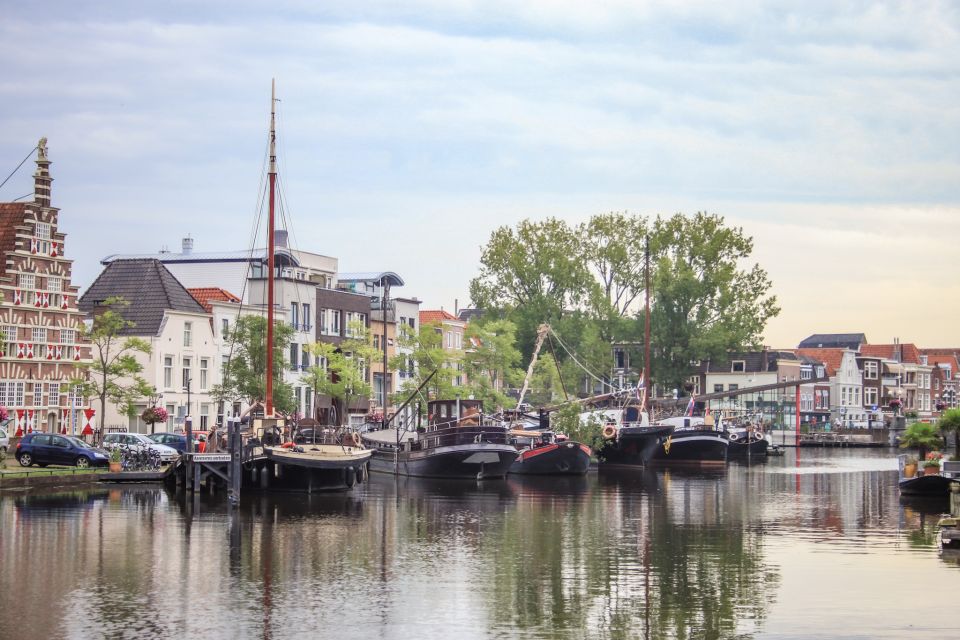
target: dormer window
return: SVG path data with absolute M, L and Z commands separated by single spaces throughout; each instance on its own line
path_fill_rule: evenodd
M 732 361 L 731 368 L 731 372 L 737 373 L 738 372 L 745 372 L 745 361 L 741 360 L 736 361 Z
M 928 356 L 926 355 L 922 355 L 920 356 L 921 364 L 924 365 L 928 365 Z
M 823 378 L 825 373 L 824 371 L 824 367 L 820 366 L 819 365 L 816 369 L 817 377 L 819 378 Z

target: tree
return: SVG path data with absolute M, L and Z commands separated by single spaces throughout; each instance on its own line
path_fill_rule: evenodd
M 919 449 L 919 458 L 922 460 L 925 456 L 927 449 L 935 450 L 941 445 L 942 441 L 938 430 L 935 425 L 928 423 L 917 422 L 908 426 L 904 432 L 900 437 L 900 444 L 901 448 L 915 448 Z
M 488 310 L 502 309 L 516 325 L 522 353 L 529 358 L 535 340 L 537 327 L 543 322 L 554 323 L 566 309 L 573 308 L 587 301 L 594 282 L 582 258 L 582 243 L 575 230 L 561 220 L 549 218 L 541 222 L 521 221 L 515 229 L 503 226 L 494 231 L 482 252 L 480 274 L 470 282 L 471 298 L 476 306 Z
M 503 386 L 517 384 L 522 378 L 522 372 L 518 367 L 520 355 L 515 343 L 516 326 L 508 320 L 491 320 L 484 322 L 472 322 L 467 326 L 466 341 L 469 346 L 463 354 L 463 366 L 470 395 L 483 401 L 485 407 L 490 410 L 512 406 L 511 401 L 502 391 Z
M 266 396 L 266 334 L 267 322 L 265 316 L 241 316 L 225 336 L 231 346 L 232 353 L 224 367 L 222 383 L 213 387 L 211 395 L 219 401 L 242 400 L 250 404 L 264 401 Z M 294 333 L 292 326 L 282 322 L 275 322 L 273 334 L 273 404 L 276 411 L 287 415 L 296 409 L 292 385 L 283 380 L 283 373 L 287 363 L 284 355 Z
M 939 431 L 944 434 L 952 432 L 954 437 L 954 447 L 955 455 L 960 459 L 960 408 L 954 408 L 946 411 L 942 414 L 938 423 Z
M 677 214 L 668 219 L 657 218 L 651 242 L 659 257 L 653 274 L 651 332 L 653 378 L 669 387 L 680 387 L 690 371 L 692 362 L 724 356 L 728 351 L 759 347 L 767 320 L 779 314 L 775 296 L 769 295 L 771 284 L 766 272 L 756 264 L 747 270 L 739 268 L 743 260 L 748 259 L 753 249 L 752 239 L 744 234 L 742 228 L 727 227 L 723 217 L 698 212 L 693 218 Z
M 345 340 L 338 346 L 328 343 L 314 343 L 308 347 L 311 354 L 320 358 L 321 364 L 309 368 L 304 380 L 313 387 L 315 396 L 326 395 L 342 403 L 338 416 L 339 426 L 343 421 L 352 402 L 362 397 L 370 397 L 372 391 L 368 374 L 371 365 L 378 352 L 373 346 L 366 326 L 361 323 L 355 323 L 350 326 L 351 337 Z
M 415 364 L 415 375 L 404 381 L 393 398 L 394 403 L 398 404 L 407 400 L 410 396 L 431 373 L 435 373 L 412 401 L 410 406 L 417 408 L 419 413 L 425 414 L 427 409 L 426 403 L 432 400 L 462 398 L 470 394 L 466 387 L 455 385 L 454 381 L 459 372 L 458 367 L 462 362 L 463 351 L 444 350 L 442 329 L 438 323 L 422 323 L 417 333 L 407 326 L 401 326 L 398 344 L 413 355 L 397 354 L 389 365 L 395 370 L 408 367 L 407 358 L 412 357 Z
M 153 393 L 153 389 L 140 374 L 143 368 L 136 358 L 137 353 L 150 354 L 151 348 L 147 341 L 136 337 L 124 337 L 136 324 L 125 319 L 123 313 L 130 303 L 121 297 L 112 297 L 105 300 L 96 312 L 90 330 L 86 332 L 86 338 L 91 342 L 93 361 L 88 363 L 80 363 L 79 368 L 87 375 L 75 379 L 72 384 L 79 386 L 83 395 L 98 397 L 100 404 L 100 424 L 104 426 L 107 401 L 115 404 L 121 413 L 131 416 L 135 415 L 135 404 L 137 400 Z

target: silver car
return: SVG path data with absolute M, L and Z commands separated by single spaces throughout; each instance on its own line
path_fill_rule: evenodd
M 121 445 L 130 446 L 145 447 L 159 453 L 162 463 L 168 463 L 176 459 L 179 455 L 176 449 L 165 445 L 159 444 L 150 439 L 145 434 L 131 433 L 109 433 L 104 437 L 103 448 L 110 449 Z
M 7 452 L 9 448 L 9 437 L 7 432 L 4 428 L 0 427 L 0 452 Z

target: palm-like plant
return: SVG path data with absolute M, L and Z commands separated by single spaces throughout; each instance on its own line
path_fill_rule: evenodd
M 951 432 L 953 433 L 954 439 L 955 455 L 960 456 L 960 408 L 946 410 L 942 415 L 937 425 L 941 433 L 945 434 Z
M 939 447 L 942 442 L 939 431 L 934 424 L 917 422 L 908 426 L 900 438 L 901 448 L 915 448 L 919 449 L 919 458 L 924 459 L 927 449 L 935 449 Z

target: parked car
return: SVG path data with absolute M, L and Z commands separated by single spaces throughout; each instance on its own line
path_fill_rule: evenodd
M 145 435 L 136 433 L 108 433 L 104 438 L 103 446 L 108 449 L 111 449 L 121 445 L 128 446 L 138 446 L 150 448 L 160 454 L 161 462 L 165 464 L 171 462 L 177 458 L 179 454 L 175 448 L 155 442 Z
M 9 447 L 9 437 L 7 432 L 5 428 L 0 428 L 0 452 L 6 452 Z
M 52 434 L 38 433 L 31 433 L 24 436 L 17 445 L 15 452 L 15 457 L 22 466 L 27 467 L 34 465 L 45 466 L 50 464 L 65 465 L 72 465 L 81 468 L 87 468 L 91 466 L 106 466 L 109 461 L 107 451 L 93 447 L 75 437 Z
M 181 454 L 186 452 L 186 435 L 167 432 L 162 432 L 146 436 L 151 440 L 159 444 L 167 446 L 175 449 Z M 195 435 L 193 439 L 193 451 L 199 451 L 199 440 Z

